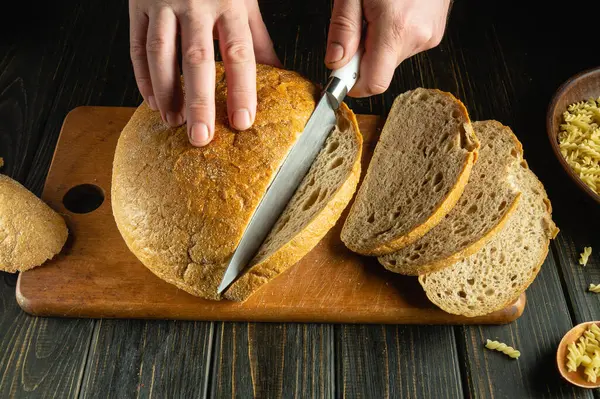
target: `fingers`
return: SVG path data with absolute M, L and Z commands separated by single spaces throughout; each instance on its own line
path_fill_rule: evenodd
M 146 40 L 148 28 L 148 16 L 144 13 L 135 9 L 130 9 L 130 55 L 137 85 L 140 93 L 151 109 L 157 111 L 157 107 L 153 91 L 146 50 Z
M 205 17 L 200 13 L 189 13 L 180 19 L 182 43 L 183 67 L 186 89 L 186 114 L 188 133 L 191 145 L 203 146 L 209 143 L 214 136 L 215 104 L 214 92 L 215 88 L 215 75 L 214 52 L 212 35 L 213 25 L 212 19 Z
M 343 66 L 350 60 L 357 50 L 361 39 L 362 23 L 362 6 L 360 0 L 335 0 L 330 23 L 327 48 L 325 58 L 326 66 L 331 69 L 337 69 Z
M 150 10 L 148 33 L 146 47 L 148 62 L 154 96 L 163 120 L 171 126 L 180 126 L 183 122 L 183 97 L 178 66 L 176 48 L 177 26 L 177 19 L 172 9 L 166 7 Z
M 365 97 L 383 93 L 389 86 L 394 74 L 396 68 L 400 61 L 398 58 L 398 40 L 394 35 L 393 30 L 388 29 L 390 25 L 385 21 L 381 21 L 381 23 L 369 24 L 367 30 L 365 42 L 365 52 L 361 61 L 360 72 L 360 77 L 348 95 L 355 97 Z
M 257 1 L 251 1 L 247 2 L 248 8 L 248 19 L 252 37 L 256 62 L 281 68 L 283 66 L 274 50 L 272 41 L 262 18 Z
M 217 23 L 219 34 L 219 43 L 225 69 L 228 90 L 227 97 L 227 105 L 230 123 L 235 129 L 244 130 L 250 128 L 254 121 L 256 110 L 256 63 L 253 48 L 253 42 L 247 16 L 245 9 L 229 9 L 222 14 Z

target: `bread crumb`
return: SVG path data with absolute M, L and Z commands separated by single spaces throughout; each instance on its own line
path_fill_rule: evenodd
M 584 247 L 584 251 L 580 254 L 579 264 L 583 266 L 586 266 L 590 255 L 591 255 L 592 251 L 592 248 L 590 247 Z

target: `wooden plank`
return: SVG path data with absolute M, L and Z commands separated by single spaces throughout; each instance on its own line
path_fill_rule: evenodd
M 39 4 L 34 7 L 24 2 L 16 2 L 11 10 L 0 14 L 0 34 L 3 38 L 0 48 L 0 154 L 5 164 L 1 172 L 25 183 L 35 158 L 34 154 L 43 139 L 44 125 L 72 50 L 71 44 L 75 33 L 82 23 L 81 17 L 91 2 L 83 4 Z M 31 317 L 23 313 L 15 299 L 15 288 L 17 276 L 0 272 L 0 397 L 76 397 L 79 393 L 81 373 L 83 369 L 94 322 L 89 320 L 41 319 Z M 42 191 L 26 184 L 27 188 L 38 194 Z
M 542 267 L 539 275 L 528 291 L 530 305 L 521 318 L 511 324 L 502 326 L 456 327 L 460 353 L 466 358 L 465 373 L 466 383 L 465 390 L 473 397 L 483 398 L 506 397 L 550 397 L 554 398 L 573 397 L 591 397 L 591 392 L 571 385 L 561 379 L 557 372 L 556 363 L 556 349 L 563 336 L 571 327 L 569 314 L 563 295 L 554 258 L 551 254 Z M 515 361 L 501 353 L 488 350 L 484 346 L 487 339 L 501 341 L 521 351 L 521 356 Z
M 262 323 L 218 323 L 215 336 L 215 355 L 211 383 L 211 397 L 219 398 L 223 397 L 316 398 L 333 398 L 334 377 L 333 338 L 333 326 L 324 324 L 298 324 L 292 323 L 284 324 Z
M 457 398 L 462 396 L 461 380 L 455 341 L 452 328 L 445 326 L 426 327 L 400 326 L 340 325 L 335 328 L 336 341 L 337 375 L 336 397 L 353 398 L 397 398 L 401 397 L 420 398 Z
M 14 295 L 16 276 L 0 272 L 0 398 L 17 397 L 45 397 L 68 398 L 77 397 L 79 390 L 81 372 L 83 368 L 94 321 L 87 320 L 42 319 L 28 316 L 17 306 Z
M 162 398 L 198 398 L 206 396 L 209 369 L 212 347 L 212 323 L 163 321 L 157 322 L 130 320 L 100 320 L 96 325 L 81 391 L 81 398 L 153 397 Z

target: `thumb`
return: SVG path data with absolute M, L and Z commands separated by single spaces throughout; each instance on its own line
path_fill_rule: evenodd
M 326 66 L 330 69 L 337 69 L 343 66 L 350 60 L 357 50 L 361 39 L 362 21 L 362 15 L 361 0 L 335 0 L 330 23 L 325 61 Z

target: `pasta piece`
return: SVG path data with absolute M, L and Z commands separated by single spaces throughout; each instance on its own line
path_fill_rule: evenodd
M 592 366 L 586 366 L 584 370 L 584 374 L 586 375 L 588 383 L 589 382 L 595 383 L 597 378 L 596 372 Z
M 600 340 L 600 326 L 599 328 L 596 324 L 592 324 L 589 329 L 595 336 L 597 340 Z
M 486 345 L 486 348 L 498 351 L 503 353 L 510 357 L 515 359 L 519 357 L 520 356 L 520 352 L 512 347 L 509 346 L 504 343 L 501 343 L 497 341 L 494 341 L 487 339 Z
M 587 355 L 582 355 L 580 358 L 581 364 L 585 366 L 586 367 L 590 366 L 592 362 L 590 357 Z
M 590 256 L 592 252 L 592 248 L 590 247 L 585 247 L 583 252 L 580 255 L 579 263 L 584 266 L 586 266 Z
M 561 153 L 569 165 L 586 185 L 594 192 L 600 193 L 600 98 L 596 100 L 592 99 L 575 103 L 569 105 L 563 115 L 564 122 L 560 126 L 560 130 L 558 140 Z
M 0 157 L 0 170 L 4 165 L 4 161 L 2 157 Z
M 581 356 L 574 343 L 573 343 L 568 344 L 567 364 L 567 368 L 569 372 L 575 372 L 578 366 L 578 362 Z
M 595 336 L 593 332 L 588 329 L 589 330 L 584 331 L 584 332 L 583 336 L 586 338 L 588 343 L 596 345 L 596 346 L 600 344 L 599 343 Z
M 600 293 L 600 284 L 597 285 L 595 284 L 590 283 L 589 287 L 589 291 L 596 293 Z

